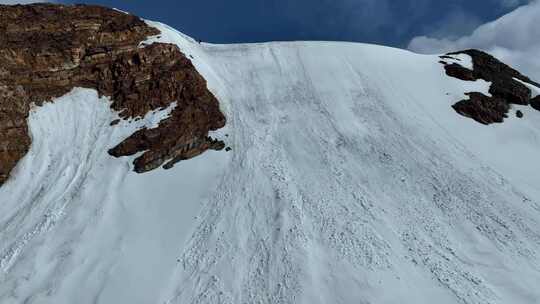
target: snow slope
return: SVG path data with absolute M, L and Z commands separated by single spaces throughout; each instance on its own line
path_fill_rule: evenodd
M 456 114 L 450 106 L 470 91 L 487 92 L 490 83 L 461 81 L 446 76 L 437 56 L 420 55 L 397 49 L 355 43 L 305 42 L 223 45 L 200 44 L 164 25 L 152 22 L 163 34 L 148 40 L 176 43 L 192 60 L 220 101 L 229 124 L 217 134 L 234 149 L 230 152 L 207 152 L 168 171 L 160 169 L 140 176 L 130 170 L 132 157 L 114 159 L 105 152 L 142 125 L 153 125 L 168 114 L 169 109 L 111 128 L 108 123 L 118 116 L 110 110 L 109 101 L 90 90 L 77 89 L 53 103 L 33 110 L 29 119 L 33 143 L 30 153 L 21 162 L 11 180 L 0 189 L 0 303 L 440 303 L 540 303 L 540 258 L 540 163 L 535 161 L 540 150 L 540 112 L 525 107 L 523 120 L 511 115 L 504 124 L 485 126 Z

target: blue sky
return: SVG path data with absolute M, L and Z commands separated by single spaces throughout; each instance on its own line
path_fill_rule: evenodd
M 128 1 L 122 0 L 92 0 L 90 1 L 75 1 L 115 7 L 146 18 L 166 23 L 191 36 L 205 41 L 217 43 L 275 41 L 292 40 L 330 40 L 368 42 L 401 47 L 405 47 L 413 37 L 423 35 L 438 38 L 447 38 L 458 37 L 469 34 L 479 25 L 497 18 L 522 4 L 529 2 L 525 0 L 364 0 L 179 0 Z M 74 3 L 68 0 L 61 1 Z

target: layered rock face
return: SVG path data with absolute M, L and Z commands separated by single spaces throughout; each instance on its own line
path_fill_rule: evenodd
M 466 81 L 475 81 L 481 79 L 492 83 L 489 90 L 490 96 L 477 92 L 470 92 L 466 94 L 469 98 L 458 102 L 452 106 L 457 113 L 469 117 L 483 124 L 500 123 L 506 118 L 511 104 L 530 105 L 534 108 L 540 110 L 540 97 L 531 98 L 531 90 L 523 83 L 527 83 L 540 88 L 540 85 L 517 71 L 488 54 L 477 50 L 466 50 L 459 52 L 451 53 L 441 56 L 441 62 L 444 66 L 447 75 Z M 472 59 L 473 65 L 473 70 L 468 69 L 457 63 L 447 63 L 447 59 L 456 60 L 453 56 L 463 54 L 469 55 Z
M 94 88 L 102 95 L 109 96 L 113 102 L 111 106 L 124 119 L 140 117 L 153 110 L 167 107 L 174 102 L 178 102 L 169 117 L 160 122 L 158 127 L 151 129 L 140 129 L 108 152 L 115 157 L 131 155 L 144 151 L 134 162 L 136 172 L 145 172 L 166 164 L 164 168 L 170 168 L 177 161 L 195 156 L 209 149 L 223 149 L 224 143 L 208 137 L 208 131 L 224 127 L 225 117 L 220 111 L 218 101 L 207 88 L 206 82 L 176 45 L 157 43 L 146 46 L 139 46 L 148 36 L 160 34 L 158 30 L 149 26 L 137 17 L 103 7 L 82 5 L 70 6 L 43 4 L 0 6 L 0 185 L 5 181 L 20 159 L 28 152 L 31 142 L 28 132 L 27 120 L 32 103 L 38 106 L 67 93 L 75 87 Z

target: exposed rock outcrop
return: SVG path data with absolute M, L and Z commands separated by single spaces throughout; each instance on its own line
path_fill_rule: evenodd
M 0 185 L 5 181 L 20 159 L 28 152 L 31 142 L 28 132 L 27 119 L 32 104 L 41 105 L 65 94 L 75 87 L 95 88 L 101 95 L 109 96 L 113 101 L 111 106 L 124 119 L 143 116 L 151 110 L 168 107 L 173 101 L 178 103 L 169 116 L 153 129 L 141 129 L 108 152 L 116 157 L 145 152 L 133 162 L 137 173 L 155 169 L 170 160 L 166 167 L 170 168 L 178 160 L 192 157 L 210 149 L 224 149 L 224 143 L 208 138 L 208 131 L 224 127 L 225 117 L 220 111 L 218 101 L 207 88 L 206 81 L 196 70 L 192 63 L 175 45 L 161 43 L 139 46 L 148 36 L 160 34 L 158 30 L 149 26 L 137 17 L 114 10 L 96 6 L 79 5 L 71 6 L 44 4 L 10 6 L 0 5 Z
M 453 77 L 466 81 L 475 81 L 481 79 L 492 83 L 488 92 L 492 95 L 487 96 L 478 92 L 472 92 L 468 93 L 469 99 L 462 100 L 456 103 L 453 107 L 458 113 L 464 116 L 469 117 L 483 124 L 502 123 L 507 116 L 511 104 L 527 105 L 532 104 L 531 99 L 531 90 L 523 83 L 527 83 L 540 88 L 540 85 L 517 71 L 488 54 L 477 50 L 466 50 L 440 56 L 447 75 Z M 451 59 L 455 59 L 453 56 L 463 54 L 469 55 L 472 59 L 473 69 L 469 69 L 456 62 L 450 63 L 444 60 Z
M 501 123 L 507 116 L 510 106 L 504 99 L 495 97 L 490 97 L 478 92 L 465 93 L 470 99 L 460 101 L 452 106 L 456 112 L 464 116 L 472 118 L 479 122 L 484 124 L 497 123 Z

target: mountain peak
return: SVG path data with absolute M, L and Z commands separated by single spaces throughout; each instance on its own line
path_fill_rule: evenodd
M 67 303 L 373 303 L 470 304 L 536 303 L 540 296 L 540 187 L 540 162 L 540 111 L 535 110 L 537 84 L 486 53 L 470 50 L 442 55 L 421 55 L 399 49 L 359 43 L 327 42 L 295 42 L 218 45 L 194 41 L 168 26 L 102 7 L 38 4 L 26 6 L 0 6 L 0 181 L 5 181 L 0 188 L 0 303 Z M 226 144 L 229 152 L 214 152 Z

